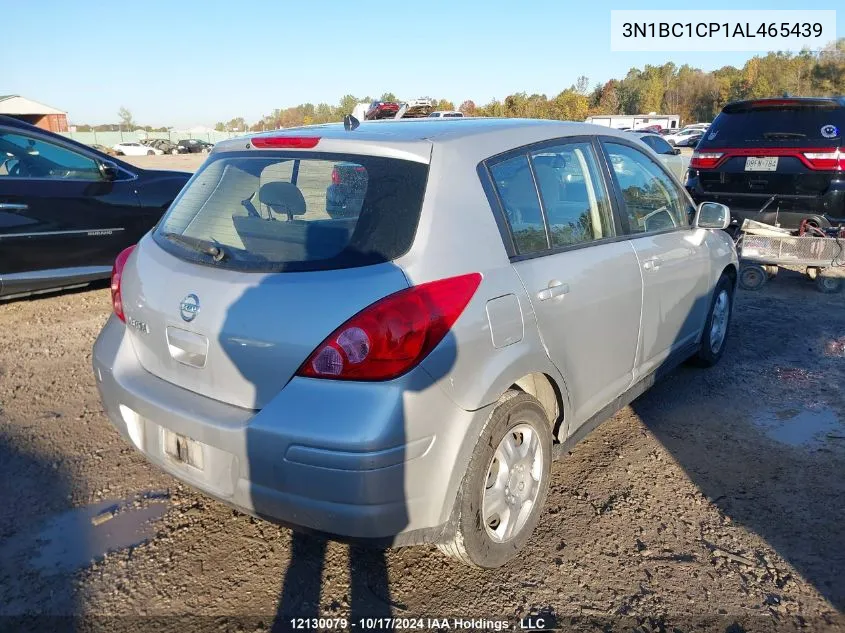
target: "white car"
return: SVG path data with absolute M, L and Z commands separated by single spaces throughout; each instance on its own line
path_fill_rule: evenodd
M 652 149 L 658 156 L 660 160 L 678 179 L 681 183 L 685 182 L 690 160 L 689 156 L 685 156 L 681 155 L 681 150 L 671 145 L 662 137 L 658 134 L 633 132 L 639 137 L 639 139 Z
M 431 118 L 463 118 L 464 116 L 462 112 L 458 111 L 436 111 L 427 115 Z
M 433 105 L 430 99 L 414 99 L 407 102 L 408 109 L 417 108 L 429 108 L 433 106 Z
M 154 155 L 164 155 L 163 151 L 159 149 L 143 145 L 136 142 L 125 142 L 114 145 L 112 149 L 119 155 L 131 156 Z
M 683 129 L 676 133 L 664 136 L 663 139 L 672 145 L 675 145 L 682 141 L 688 140 L 691 136 L 702 133 L 702 128 L 688 128 Z

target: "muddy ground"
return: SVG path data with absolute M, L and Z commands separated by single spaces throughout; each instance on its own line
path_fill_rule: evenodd
M 261 631 L 290 628 L 290 617 L 319 615 L 357 619 L 372 616 L 509 619 L 540 613 L 566 630 L 695 631 L 845 630 L 845 295 L 823 295 L 798 273 L 784 271 L 758 293 L 740 292 L 726 355 L 714 370 L 682 367 L 600 428 L 555 465 L 547 509 L 530 544 L 519 559 L 497 571 L 471 570 L 447 559 L 430 546 L 378 552 L 302 537 L 293 538 L 288 530 L 245 516 L 190 490 L 146 462 L 113 430 L 100 408 L 90 367 L 91 346 L 110 310 L 109 293 L 104 287 L 0 304 L 0 616 L 31 615 L 147 616 L 106 620 L 108 631 L 117 627 Z M 29 630 L 51 630 L 38 621 L 0 618 L 0 632 L 31 623 Z M 236 618 L 222 623 L 202 616 Z

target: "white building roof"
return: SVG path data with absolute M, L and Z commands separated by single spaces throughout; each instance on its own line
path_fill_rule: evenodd
M 66 112 L 17 95 L 0 95 L 0 114 L 9 115 L 38 115 L 61 114 L 66 114 Z

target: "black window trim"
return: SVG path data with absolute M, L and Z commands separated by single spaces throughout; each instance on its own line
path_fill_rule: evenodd
M 623 234 L 623 226 L 620 220 L 619 203 L 616 194 L 615 182 L 610 180 L 610 172 L 606 157 L 596 135 L 574 135 L 543 140 L 508 150 L 484 159 L 477 166 L 477 172 L 501 236 L 506 252 L 511 263 L 538 258 L 595 246 L 614 243 L 631 239 L 631 235 Z M 551 246 L 551 237 L 545 208 L 534 171 L 531 153 L 547 148 L 574 143 L 588 143 L 592 148 L 610 207 L 609 228 L 613 233 L 605 238 L 555 247 Z M 518 253 L 512 231 L 506 215 L 503 202 L 496 187 L 491 171 L 491 167 L 520 155 L 525 156 L 528 162 L 540 206 L 546 232 L 547 250 L 522 254 Z
M 597 139 L 612 185 L 616 202 L 615 210 L 618 216 L 618 220 L 621 224 L 625 239 L 635 239 L 682 231 L 688 231 L 693 229 L 691 218 L 688 217 L 688 225 L 665 229 L 658 231 L 649 231 L 640 233 L 632 232 L 630 228 L 623 195 L 619 183 L 613 170 L 609 152 L 606 147 L 607 143 L 622 145 L 635 150 L 642 154 L 660 169 L 674 186 L 681 199 L 685 201 L 692 210 L 696 210 L 696 205 L 685 188 L 677 186 L 672 175 L 660 160 L 654 160 L 633 143 L 627 139 L 606 135 L 598 135 Z

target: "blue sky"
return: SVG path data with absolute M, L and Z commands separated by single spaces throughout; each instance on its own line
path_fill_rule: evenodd
M 546 0 L 437 0 L 372 3 L 366 0 L 258 1 L 149 0 L 135 4 L 73 0 L 50 0 L 40 3 L 36 20 L 30 3 L 0 0 L 5 58 L 0 68 L 0 94 L 20 94 L 68 111 L 71 123 L 114 122 L 120 105 L 128 107 L 140 124 L 190 126 L 243 116 L 250 122 L 271 111 L 305 102 L 337 103 L 344 94 L 377 96 L 388 90 L 405 99 L 425 95 L 459 101 L 470 98 L 480 104 L 519 91 L 552 95 L 573 84 L 579 75 L 587 75 L 591 84 L 624 75 L 630 67 L 674 61 L 710 70 L 728 64 L 740 66 L 754 53 L 614 53 L 610 51 L 610 9 L 679 9 L 679 2 L 643 2 L 636 6 L 621 2 Z M 764 9 L 795 9 L 795 2 L 728 2 L 712 0 L 706 9 Z M 801 9 L 835 9 L 838 3 L 807 0 L 799 4 Z M 837 33 L 845 35 L 845 10 L 837 13 Z

